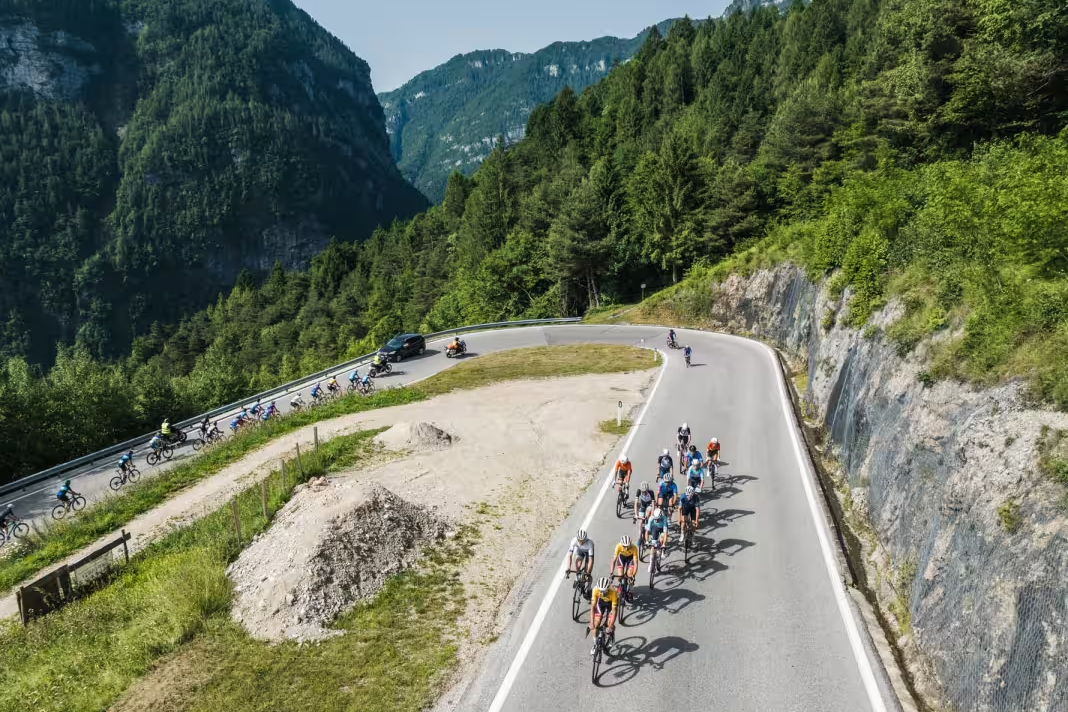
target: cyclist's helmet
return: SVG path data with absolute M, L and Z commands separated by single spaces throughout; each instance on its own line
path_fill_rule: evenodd
M 629 548 L 631 544 L 631 539 L 629 535 L 623 535 L 620 540 L 621 545 L 626 548 Z
M 626 464 L 630 461 L 626 453 L 625 453 L 621 455 L 620 460 L 621 463 Z
M 587 532 L 583 529 L 579 529 L 576 536 L 577 541 L 581 542 L 585 542 L 587 539 Z
M 685 491 L 685 495 L 689 497 L 690 496 L 692 496 L 695 492 L 695 488 L 692 486 L 688 486 L 686 490 Z
M 682 429 L 684 430 L 688 430 L 688 423 L 684 422 L 682 425 Z
M 658 519 L 663 516 L 663 510 L 660 508 L 656 508 L 653 512 L 653 517 L 654 519 Z
M 664 482 L 671 483 L 673 480 L 673 475 L 669 472 L 667 473 L 666 473 L 663 479 Z
M 666 448 L 664 448 L 662 452 L 662 455 L 667 455 L 669 454 L 669 450 Z
M 710 441 L 714 444 L 719 444 L 718 438 L 714 437 Z
M 69 487 L 70 487 L 71 483 L 71 479 L 70 481 L 69 479 L 65 481 L 64 486 Z
M 133 449 L 129 450 L 127 454 L 131 457 L 134 455 L 134 451 L 132 450 Z
M 597 588 L 603 591 L 608 590 L 610 586 L 610 582 L 608 577 L 601 577 L 598 581 Z
M 692 453 L 696 453 L 697 450 L 696 445 L 692 444 L 690 445 L 689 446 L 689 451 Z
M 644 481 L 640 483 L 639 491 L 648 491 L 649 489 L 649 485 L 647 481 Z

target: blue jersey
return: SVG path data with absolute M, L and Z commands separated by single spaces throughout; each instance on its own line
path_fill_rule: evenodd
M 317 385 L 312 388 L 311 395 L 314 397 L 318 397 L 321 392 L 319 385 Z
M 359 377 L 358 371 L 354 370 L 350 375 L 349 378 L 350 382 L 355 382 Z
M 677 485 L 673 482 L 661 482 L 659 488 L 659 494 L 663 497 L 669 499 L 673 497 L 677 494 Z
M 686 356 L 690 356 L 691 354 L 691 348 L 687 346 L 684 350 L 685 357 Z
M 650 517 L 645 528 L 648 532 L 652 532 L 654 529 L 665 530 L 668 528 L 669 523 L 667 518 L 662 512 L 659 518 L 654 517 Z
M 120 465 L 124 465 L 132 460 L 132 457 L 128 454 L 124 454 L 120 459 L 119 463 Z
M 684 494 L 680 499 L 679 504 L 680 509 L 685 511 L 692 507 L 696 509 L 700 509 L 700 497 L 695 493 L 688 497 Z
M 58 491 L 56 495 L 58 499 L 65 499 L 70 490 L 69 486 L 63 485 Z

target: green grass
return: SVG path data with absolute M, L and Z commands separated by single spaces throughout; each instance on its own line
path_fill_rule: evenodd
M 1011 534 L 1016 532 L 1021 524 L 1020 507 L 1019 501 L 1011 500 L 1006 500 L 998 509 L 999 522 L 1003 529 L 1007 532 Z
M 628 312 L 637 305 L 631 304 L 629 305 L 608 305 L 597 308 L 593 308 L 587 311 L 583 318 L 583 323 L 590 324 L 612 324 L 627 323 Z
M 0 658 L 6 662 L 0 672 L 0 712 L 30 709 L 45 711 L 104 709 L 156 661 L 200 635 L 216 635 L 227 629 L 232 590 L 224 570 L 241 549 L 234 532 L 231 510 L 228 505 L 150 545 L 122 569 L 117 579 L 93 594 L 24 627 L 13 621 L 0 622 Z M 268 520 L 262 516 L 260 485 L 251 486 L 236 498 L 244 543 L 268 526 L 269 519 L 288 499 L 296 483 L 359 461 L 374 453 L 372 438 L 381 430 L 360 432 L 324 441 L 319 451 L 302 455 L 303 478 L 295 462 L 287 463 L 288 479 L 283 489 L 279 471 L 268 477 Z
M 622 419 L 621 424 L 617 425 L 617 419 L 611 419 L 600 422 L 600 430 L 605 433 L 612 435 L 621 436 L 626 435 L 629 431 L 633 422 L 629 419 Z
M 278 437 L 314 423 L 353 413 L 416 402 L 456 390 L 477 388 L 508 379 L 548 377 L 629 371 L 650 368 L 655 365 L 649 351 L 627 346 L 593 345 L 568 345 L 506 351 L 463 362 L 412 387 L 384 390 L 368 398 L 351 394 L 321 406 L 283 417 L 224 441 L 217 446 L 172 468 L 124 489 L 122 495 L 108 498 L 88 508 L 76 517 L 55 524 L 29 537 L 20 555 L 0 558 L 0 590 L 8 590 L 45 568 L 62 560 L 104 536 L 118 530 L 136 517 L 160 505 L 175 493 L 216 473 Z

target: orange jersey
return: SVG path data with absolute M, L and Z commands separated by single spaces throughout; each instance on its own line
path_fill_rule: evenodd
M 715 443 L 709 442 L 708 447 L 708 452 L 720 452 L 720 443 Z
M 630 462 L 624 463 L 617 461 L 615 470 L 617 474 L 624 473 L 627 475 L 632 475 L 632 466 Z

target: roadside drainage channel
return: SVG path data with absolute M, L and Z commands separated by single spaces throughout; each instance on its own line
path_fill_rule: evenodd
M 786 356 L 773 344 L 769 343 L 775 352 L 788 387 L 795 419 L 803 434 L 807 453 L 816 473 L 826 510 L 830 514 L 839 546 L 839 559 L 844 563 L 851 579 L 848 585 L 862 595 L 868 606 L 868 611 L 860 610 L 871 631 L 869 623 L 876 622 L 882 631 L 883 641 L 873 640 L 873 646 L 879 655 L 899 704 L 905 712 L 933 712 L 917 691 L 903 652 L 896 643 L 898 635 L 892 623 L 883 613 L 876 595 L 869 585 L 863 558 L 863 549 L 859 538 L 846 521 L 845 513 L 837 495 L 835 481 L 825 463 L 824 454 L 819 448 L 822 433 L 820 427 L 811 425 L 804 416 L 801 400 L 793 380 L 793 371 Z M 892 657 L 893 671 L 885 657 L 887 651 Z

